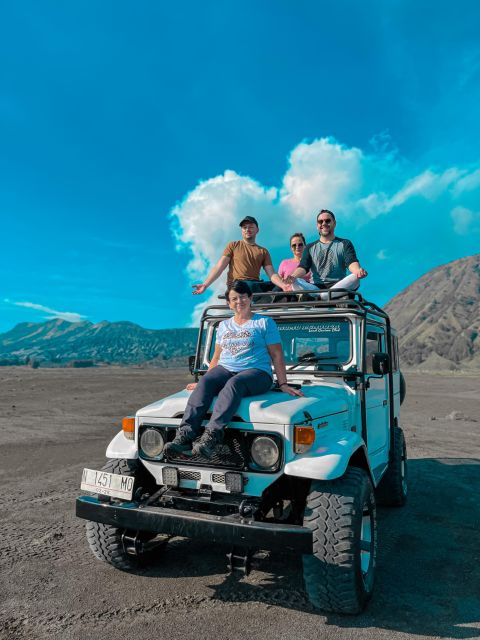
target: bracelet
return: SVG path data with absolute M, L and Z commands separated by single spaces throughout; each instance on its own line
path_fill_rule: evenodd
M 279 387 L 280 388 L 285 385 L 288 385 L 288 382 L 283 382 L 285 383 L 282 383 L 278 385 Z

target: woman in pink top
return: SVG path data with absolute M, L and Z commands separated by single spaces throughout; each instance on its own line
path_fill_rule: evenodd
M 294 257 L 292 258 L 282 260 L 278 269 L 278 273 L 282 279 L 283 279 L 290 275 L 299 265 L 306 243 L 303 233 L 297 232 L 290 237 L 290 246 Z M 309 282 L 311 281 L 311 274 L 310 272 L 303 277 Z M 292 290 L 291 286 L 290 284 L 288 290 Z

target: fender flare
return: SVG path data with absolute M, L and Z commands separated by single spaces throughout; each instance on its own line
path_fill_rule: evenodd
M 374 479 L 369 463 L 365 444 L 360 435 L 354 432 L 346 432 L 341 439 L 323 440 L 315 449 L 299 455 L 285 465 L 283 472 L 287 475 L 316 480 L 333 480 L 343 476 L 353 456 L 356 465 L 366 470 L 375 486 Z
M 112 440 L 109 444 L 106 451 L 106 457 L 110 459 L 114 458 L 131 459 L 138 459 L 138 451 L 136 443 L 134 440 L 129 440 L 124 436 L 123 431 L 120 431 Z

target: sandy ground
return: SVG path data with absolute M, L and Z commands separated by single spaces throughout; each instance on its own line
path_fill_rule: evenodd
M 480 638 L 480 399 L 480 377 L 407 375 L 408 395 L 403 408 L 403 423 L 409 449 L 410 497 L 405 509 L 379 510 L 379 555 L 375 594 L 366 612 L 356 618 L 317 614 L 308 606 L 302 588 L 300 564 L 296 558 L 270 555 L 245 579 L 226 575 L 225 549 L 197 541 L 178 540 L 170 542 L 153 567 L 134 574 L 123 573 L 95 559 L 88 549 L 84 533 L 85 523 L 73 516 L 82 467 L 100 468 L 104 462 L 105 447 L 118 428 L 118 418 L 178 388 L 190 377 L 183 371 L 109 368 L 91 370 L 0 368 L 1 427 L 0 432 L 1 461 L 0 638 L 56 639 L 183 638 L 313 639 L 446 638 Z M 453 411 L 462 412 L 456 419 L 446 418 Z

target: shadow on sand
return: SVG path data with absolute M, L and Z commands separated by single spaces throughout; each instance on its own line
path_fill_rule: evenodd
M 326 623 L 343 628 L 377 628 L 411 634 L 445 638 L 478 638 L 480 634 L 480 565 L 479 560 L 480 498 L 479 491 L 480 461 L 471 459 L 420 459 L 409 461 L 410 493 L 407 506 L 400 509 L 378 509 L 378 530 L 379 536 L 376 584 L 372 600 L 363 614 L 356 616 L 326 615 Z M 261 571 L 268 571 L 269 576 L 258 584 L 251 584 L 249 578 L 240 580 L 234 576 L 228 576 L 221 585 L 214 587 L 215 598 L 225 601 L 255 601 L 315 613 L 308 603 L 302 588 L 301 565 L 296 559 L 272 555 L 261 563 Z
M 220 583 L 210 585 L 213 600 L 225 602 L 257 602 L 300 611 L 325 618 L 325 623 L 342 628 L 361 629 L 370 627 L 416 635 L 455 639 L 478 638 L 480 634 L 480 570 L 478 542 L 480 528 L 479 459 L 418 459 L 409 461 L 409 497 L 406 507 L 398 509 L 378 509 L 378 549 L 376 582 L 373 597 L 365 611 L 357 617 L 318 613 L 310 605 L 303 590 L 301 559 L 292 556 L 272 553 L 256 562 L 256 569 L 247 577 L 227 574 Z M 218 545 L 213 549 L 207 541 L 177 539 L 169 543 L 161 562 L 141 572 L 144 576 L 153 577 L 171 576 L 173 572 L 178 576 L 219 576 L 226 571 L 225 547 Z

